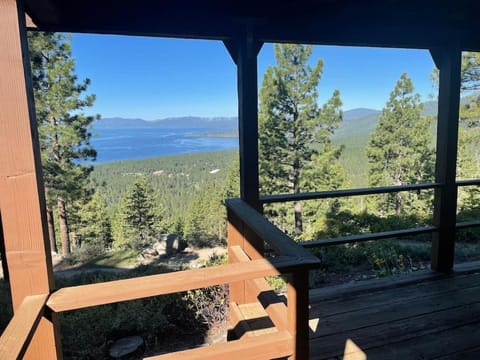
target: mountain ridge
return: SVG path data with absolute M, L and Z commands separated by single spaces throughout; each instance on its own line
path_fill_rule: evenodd
M 185 116 L 183 117 L 173 117 L 149 121 L 138 118 L 124 118 L 120 117 L 104 118 L 96 121 L 93 125 L 95 129 L 108 129 L 145 128 L 183 129 L 188 128 L 212 128 L 233 129 L 237 127 L 237 117 L 207 117 Z

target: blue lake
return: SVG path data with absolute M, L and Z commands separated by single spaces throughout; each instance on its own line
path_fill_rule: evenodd
M 197 152 L 201 152 L 230 149 L 238 148 L 238 138 L 227 138 L 200 136 L 206 133 L 226 131 L 225 129 L 201 129 L 197 128 L 193 129 L 130 128 L 128 129 L 94 129 L 95 136 L 91 138 L 91 143 L 97 151 L 97 159 L 95 163 L 102 163 L 123 160 L 143 159 L 144 158 Z M 201 134 L 196 136 L 191 136 L 191 134 Z

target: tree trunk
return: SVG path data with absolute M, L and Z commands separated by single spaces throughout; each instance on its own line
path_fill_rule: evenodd
M 65 201 L 61 197 L 57 197 L 57 202 L 59 217 L 60 232 L 62 247 L 62 255 L 67 258 L 71 253 L 70 247 L 69 230 L 68 232 L 67 215 Z
M 395 196 L 395 212 L 397 216 L 398 216 L 402 215 L 403 211 L 403 199 L 400 193 L 397 193 Z
M 48 229 L 48 233 L 51 250 L 53 252 L 58 254 L 58 250 L 56 242 L 56 237 L 54 224 L 54 220 L 53 211 L 51 207 L 47 205 L 46 210 Z
M 299 201 L 295 201 L 294 204 L 295 224 L 295 235 L 301 235 L 303 232 L 303 222 L 302 217 L 301 204 Z
M 301 235 L 303 232 L 303 222 L 302 217 L 301 204 L 299 201 L 295 201 L 294 204 L 295 231 L 295 235 Z M 296 162 L 295 162 L 293 170 L 293 187 L 294 193 L 299 193 L 300 191 L 300 165 Z

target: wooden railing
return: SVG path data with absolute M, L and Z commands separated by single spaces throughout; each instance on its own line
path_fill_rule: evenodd
M 0 338 L 0 359 L 21 359 L 26 351 L 30 342 L 32 336 L 36 329 L 43 314 L 48 295 L 47 293 L 42 295 L 27 296 L 20 305 L 15 314 Z
M 319 260 L 271 224 L 259 213 L 242 201 L 237 199 L 227 201 L 228 217 L 228 245 L 229 263 L 225 265 L 136 278 L 63 288 L 50 294 L 26 297 L 0 339 L 0 359 L 10 359 L 21 358 L 28 346 L 31 335 L 35 330 L 44 311 L 56 313 L 75 310 L 83 308 L 168 294 L 228 283 L 230 288 L 231 329 L 236 330 L 242 326 L 244 330 L 237 339 L 224 343 L 152 357 L 148 359 L 222 359 L 232 357 L 246 359 L 265 359 L 287 357 L 294 359 L 308 359 L 308 269 L 318 265 Z M 255 303 L 262 307 L 274 325 L 273 331 L 266 333 L 249 331 L 246 318 L 237 311 L 242 304 Z M 267 276 L 280 275 L 286 273 L 288 282 L 286 303 L 280 300 L 263 279 Z M 263 255 L 263 246 L 266 242 L 275 252 L 275 256 L 267 259 Z

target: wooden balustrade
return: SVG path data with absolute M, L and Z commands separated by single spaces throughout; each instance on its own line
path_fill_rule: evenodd
M 149 359 L 199 359 L 203 358 L 220 359 L 233 355 L 238 358 L 259 359 L 287 357 L 294 359 L 308 359 L 308 270 L 319 263 L 319 260 L 270 223 L 258 212 L 241 200 L 227 200 L 228 216 L 229 242 L 228 249 L 230 263 L 213 267 L 175 272 L 129 279 L 63 288 L 49 294 L 34 296 L 28 296 L 17 310 L 12 320 L 0 339 L 0 359 L 20 358 L 28 348 L 29 341 L 45 311 L 56 313 L 84 308 L 202 288 L 225 283 L 230 284 L 230 299 L 233 311 L 237 310 L 230 319 L 247 326 L 243 332 L 248 332 L 247 320 L 237 309 L 243 304 L 256 303 L 271 321 L 274 327 L 270 332 L 252 331 L 247 336 L 220 344 L 153 357 Z M 269 287 L 264 277 L 285 274 L 289 280 L 287 288 L 287 302 L 282 301 Z M 263 243 L 267 243 L 276 252 L 274 258 L 264 258 L 262 253 Z
M 281 330 L 286 329 L 292 337 L 292 349 L 291 359 L 309 359 L 308 296 L 308 270 L 318 265 L 320 261 L 309 252 L 268 221 L 264 217 L 243 201 L 239 199 L 231 199 L 226 202 L 228 214 L 229 246 L 229 261 L 231 265 L 238 263 L 246 265 L 259 255 L 255 249 L 260 247 L 251 243 L 261 239 L 274 251 L 276 256 L 295 259 L 298 265 L 287 275 L 287 305 L 279 301 L 264 279 L 246 279 L 241 283 L 235 283 L 230 287 L 231 295 L 231 300 L 238 304 L 250 303 L 256 301 L 260 302 L 277 329 Z M 230 318 L 235 319 L 234 314 Z

